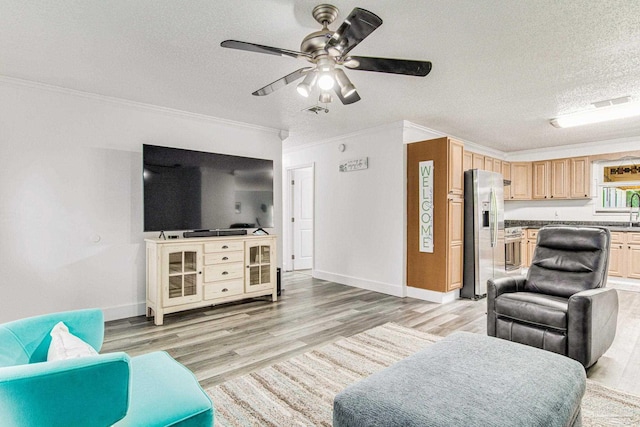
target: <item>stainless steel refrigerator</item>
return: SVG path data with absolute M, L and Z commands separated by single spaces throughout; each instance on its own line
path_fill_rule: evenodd
M 506 275 L 505 263 L 503 178 L 501 174 L 477 169 L 473 169 L 464 172 L 464 245 L 463 286 L 460 292 L 462 298 L 478 299 L 486 296 L 488 279 Z

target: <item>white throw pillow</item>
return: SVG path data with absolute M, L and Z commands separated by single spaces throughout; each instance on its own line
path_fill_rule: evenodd
M 79 338 L 69 332 L 68 327 L 62 322 L 57 323 L 50 333 L 51 337 L 51 343 L 48 352 L 48 361 L 61 360 L 89 356 L 98 355 L 94 348 Z

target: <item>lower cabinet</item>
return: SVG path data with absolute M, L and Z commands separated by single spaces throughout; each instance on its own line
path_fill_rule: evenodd
M 640 232 L 617 232 L 611 232 L 611 241 L 608 276 L 636 279 L 640 279 Z
M 533 257 L 533 256 L 537 242 L 538 229 L 526 229 L 524 233 L 523 238 L 521 245 L 522 267 L 530 267 Z
M 172 240 L 146 239 L 147 264 L 146 273 L 146 312 L 148 317 L 154 316 L 154 324 L 162 325 L 165 314 L 259 296 L 271 295 L 273 301 L 277 301 L 276 264 L 276 236 L 234 236 Z

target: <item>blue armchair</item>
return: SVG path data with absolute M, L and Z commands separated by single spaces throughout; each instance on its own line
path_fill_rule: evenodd
M 192 373 L 164 352 L 156 352 L 131 358 L 125 353 L 119 352 L 58 361 L 46 361 L 50 340 L 50 330 L 62 320 L 72 333 L 91 345 L 97 351 L 101 350 L 104 334 L 104 320 L 101 310 L 90 309 L 33 317 L 0 325 L 0 426 L 170 426 L 213 426 L 213 407 L 209 398 L 199 385 Z

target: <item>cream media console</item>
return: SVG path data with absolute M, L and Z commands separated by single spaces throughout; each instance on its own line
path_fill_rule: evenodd
M 165 314 L 249 298 L 271 295 L 273 301 L 277 301 L 276 256 L 276 237 L 272 235 L 262 236 L 244 236 L 194 238 L 174 240 L 146 239 L 146 317 L 154 317 L 155 325 L 162 325 Z

